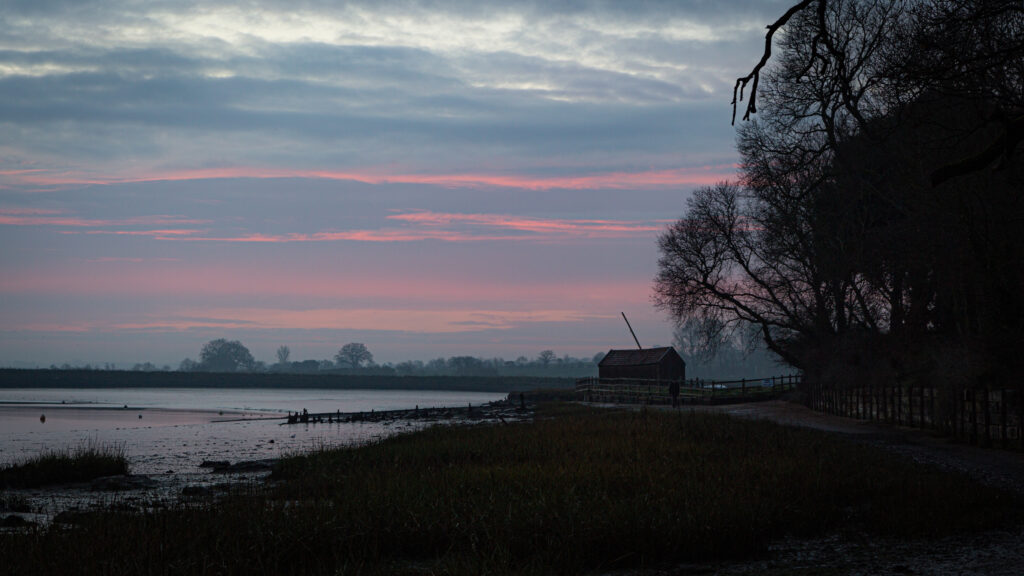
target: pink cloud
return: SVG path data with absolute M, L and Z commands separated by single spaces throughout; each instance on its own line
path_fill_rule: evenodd
M 56 210 L 32 208 L 12 207 L 7 208 L 0 208 L 0 215 L 49 215 L 60 214 L 61 211 Z
M 24 210 L 9 209 L 0 211 L 0 225 L 23 226 L 55 226 L 89 228 L 98 227 L 142 226 L 165 225 L 169 224 L 178 225 L 189 225 L 206 224 L 210 221 L 185 218 L 180 216 L 166 215 L 143 216 L 117 219 L 94 219 L 71 216 L 57 216 L 58 211 Z
M 144 331 L 153 332 L 182 331 L 201 328 L 275 330 L 362 330 L 422 333 L 461 333 L 488 330 L 507 330 L 524 324 L 578 322 L 591 318 L 604 318 L 613 316 L 591 314 L 573 310 L 535 310 L 531 311 L 474 309 L 325 308 L 299 310 L 270 308 L 200 308 L 185 310 L 168 318 L 154 321 L 82 325 L 74 328 L 101 331 Z
M 0 170 L 0 176 L 22 176 L 30 174 L 42 173 L 47 171 L 44 169 L 16 169 L 12 170 Z
M 614 237 L 621 235 L 633 235 L 639 233 L 643 235 L 662 230 L 665 222 L 622 221 L 610 220 L 531 218 L 498 214 L 473 214 L 423 212 L 390 215 L 388 219 L 435 226 L 441 226 L 462 223 L 487 227 L 539 233 L 561 233 L 574 235 Z
M 176 262 L 181 260 L 178 258 L 152 258 L 130 257 L 98 257 L 83 259 L 81 261 L 92 263 L 134 263 L 157 262 Z
M 515 240 L 554 241 L 576 239 L 647 237 L 663 229 L 667 221 L 629 221 L 582 219 L 531 218 L 500 214 L 464 214 L 421 211 L 417 212 L 388 215 L 388 219 L 408 224 L 409 228 L 390 228 L 278 234 L 253 233 L 234 236 L 199 236 L 199 231 L 188 229 L 136 231 L 116 231 L 96 230 L 84 232 L 88 234 L 109 234 L 152 237 L 164 240 L 179 240 L 195 242 L 256 243 L 298 243 L 348 241 L 367 242 L 409 242 L 431 240 L 450 242 L 506 241 Z
M 199 230 L 191 229 L 160 229 L 158 230 L 90 230 L 82 232 L 72 231 L 63 231 L 60 233 L 69 234 L 75 234 L 79 233 L 91 235 L 108 235 L 152 237 L 158 239 L 171 239 L 175 237 L 190 236 L 200 232 Z
M 585 279 L 523 279 L 512 282 L 482 278 L 470 274 L 454 275 L 449 271 L 417 275 L 413 283 L 402 270 L 374 270 L 372 274 L 352 275 L 346 270 L 272 270 L 260 265 L 239 263 L 231 266 L 193 265 L 182 262 L 127 263 L 107 262 L 109 268 L 98 274 L 93 267 L 71 265 L 57 269 L 24 270 L 0 276 L 0 293 L 9 294 L 27 293 L 57 296 L 68 295 L 111 297 L 152 296 L 178 302 L 211 297 L 273 297 L 321 299 L 336 302 L 400 302 L 403 306 L 432 307 L 481 306 L 530 309 L 567 308 L 590 310 L 606 310 L 624 303 L 647 306 L 651 289 L 649 278 L 613 279 L 597 281 Z
M 576 323 L 597 318 L 613 318 L 616 314 L 588 312 L 568 309 L 504 310 L 481 308 L 452 309 L 366 308 L 321 308 L 311 309 L 243 308 L 194 308 L 170 312 L 157 319 L 146 317 L 137 321 L 80 320 L 65 323 L 49 322 L 32 322 L 5 326 L 6 331 L 49 332 L 181 332 L 198 329 L 247 330 L 349 330 L 444 334 L 467 333 L 489 330 L 508 330 L 530 324 L 545 323 Z
M 308 234 L 294 233 L 275 235 L 258 233 L 227 237 L 199 236 L 173 239 L 190 241 L 240 243 L 294 243 L 347 241 L 370 242 L 408 242 L 428 240 L 436 240 L 452 242 L 463 242 L 489 240 L 500 240 L 523 239 L 515 236 L 488 236 L 450 231 L 391 229 L 379 229 L 377 230 L 357 230 L 320 232 Z
M 94 330 L 93 326 L 83 323 L 72 324 L 70 323 L 37 323 L 39 322 L 20 325 L 9 325 L 3 330 L 10 331 L 44 332 L 79 333 L 84 333 Z
M 13 177 L 18 183 L 37 186 L 93 185 L 133 182 L 239 178 L 311 178 L 354 181 L 376 184 L 396 183 L 433 185 L 456 188 L 515 188 L 535 190 L 562 189 L 666 189 L 698 185 L 709 185 L 733 177 L 737 168 L 733 165 L 626 172 L 620 171 L 574 176 L 544 176 L 478 173 L 471 172 L 434 174 L 394 173 L 384 170 L 344 171 L 235 167 L 183 170 L 124 176 L 88 176 L 71 172 L 54 172 L 41 170 L 17 171 L 2 175 Z

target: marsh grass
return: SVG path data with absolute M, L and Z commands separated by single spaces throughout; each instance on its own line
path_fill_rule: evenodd
M 101 477 L 128 473 L 129 469 L 124 446 L 119 444 L 106 444 L 95 442 L 86 442 L 72 448 L 64 448 L 45 451 L 37 456 L 0 468 L 0 487 L 15 488 L 32 488 L 50 485 L 89 481 Z
M 93 565 L 111 573 L 452 574 L 574 574 L 716 559 L 736 559 L 764 554 L 773 538 L 848 529 L 896 537 L 919 538 L 993 527 L 1021 517 L 1019 504 L 1000 492 L 816 432 L 704 413 L 595 411 L 563 405 L 542 409 L 535 423 L 472 427 L 436 427 L 354 449 L 322 450 L 281 460 L 267 489 L 242 492 L 220 502 L 141 514 L 101 514 L 74 528 L 0 537 L 0 556 L 16 554 L 20 568 L 54 567 L 50 572 Z M 59 565 L 58 557 L 75 558 L 75 564 Z

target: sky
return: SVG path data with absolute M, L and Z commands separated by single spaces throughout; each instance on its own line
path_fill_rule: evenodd
M 735 78 L 747 73 L 763 49 L 765 26 L 786 9 L 786 1 L 369 1 L 6 0 L 0 4 L 0 366 L 146 362 L 176 365 L 213 338 L 240 340 L 259 359 L 273 364 L 276 347 L 289 345 L 293 360 L 331 358 L 345 342 L 364 342 L 379 363 L 452 356 L 534 357 L 542 350 L 582 357 L 634 344 L 619 312 L 626 312 L 643 346 L 671 345 L 673 322 L 651 302 L 659 233 L 682 215 L 691 190 L 734 176 L 737 165 L 730 102 Z

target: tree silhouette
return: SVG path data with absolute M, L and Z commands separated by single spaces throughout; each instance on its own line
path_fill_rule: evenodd
M 200 355 L 200 359 L 197 369 L 205 371 L 218 372 L 234 372 L 238 370 L 250 370 L 255 365 L 255 361 L 249 350 L 239 341 L 229 341 L 222 338 L 207 342 L 202 348 Z
M 352 368 L 358 368 L 364 363 L 373 363 L 373 356 L 364 344 L 360 343 L 348 343 L 342 347 L 335 356 L 335 360 L 338 364 L 350 366 Z
M 287 345 L 282 345 L 277 349 L 276 354 L 277 360 L 279 365 L 285 365 L 289 362 L 290 354 L 290 349 Z
M 686 214 L 659 239 L 661 257 L 656 287 L 658 303 L 680 322 L 691 320 L 716 330 L 757 330 L 769 349 L 819 382 L 953 382 L 988 382 L 1010 378 L 1024 367 L 1019 351 L 1024 344 L 1024 240 L 1018 230 L 1024 218 L 1024 152 L 1019 145 L 1024 132 L 1024 8 L 1018 1 L 938 0 L 917 3 L 899 0 L 807 0 L 796 3 L 769 27 L 764 53 L 750 74 L 737 80 L 733 106 L 750 90 L 738 140 L 742 168 L 738 181 L 699 189 L 688 202 Z M 773 36 L 779 41 L 778 54 L 772 55 Z

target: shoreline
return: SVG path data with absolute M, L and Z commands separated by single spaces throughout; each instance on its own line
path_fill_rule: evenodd
M 474 406 L 470 403 L 465 406 L 433 406 L 420 408 L 418 405 L 411 409 L 378 410 L 347 412 L 342 411 L 314 413 L 289 413 L 286 420 L 280 425 L 380 422 L 409 421 L 423 421 L 434 422 L 457 419 L 472 421 L 498 420 L 502 421 L 519 419 L 528 409 L 525 401 L 515 402 L 507 398 Z
M 403 417 L 405 413 L 414 414 L 416 409 L 342 413 L 347 421 L 296 423 L 288 427 L 285 413 L 273 417 L 221 418 L 218 410 L 207 411 L 149 408 L 146 414 L 188 415 L 200 418 L 199 422 L 154 426 L 145 419 L 135 428 L 117 428 L 116 432 L 151 433 L 161 430 L 186 430 L 196 426 L 226 425 L 258 426 L 262 432 L 254 434 L 254 439 L 238 439 L 237 444 L 249 446 L 248 450 L 236 449 L 232 444 L 226 451 L 198 450 L 191 452 L 191 463 L 144 468 L 140 473 L 139 454 L 130 455 L 130 471 L 129 475 L 98 478 L 89 482 L 48 486 L 43 488 L 6 490 L 7 495 L 24 502 L 35 511 L 28 513 L 4 508 L 4 501 L 0 499 L 0 521 L 12 514 L 24 516 L 26 520 L 43 525 L 95 511 L 117 508 L 145 508 L 157 502 L 167 505 L 189 498 L 221 495 L 249 483 L 261 482 L 269 475 L 274 463 L 284 457 L 314 452 L 325 445 L 334 447 L 358 446 L 396 435 L 414 432 L 435 424 L 458 426 L 465 425 L 498 424 L 532 416 L 532 409 L 524 412 L 504 400 L 472 407 L 473 415 L 467 414 L 467 406 L 443 408 L 419 408 L 420 417 Z M 80 407 L 56 404 L 56 408 L 93 413 L 113 412 L 133 417 L 137 411 L 120 407 Z M 208 444 L 221 446 L 224 440 L 218 439 Z M 18 409 L 28 412 L 29 408 L 21 404 Z M 0 402 L 0 417 L 5 409 Z
M 733 575 L 811 573 L 969 573 L 1009 576 L 1024 552 L 1019 543 L 1024 527 L 1006 508 L 1020 505 L 957 476 L 925 470 L 842 440 L 843 433 L 777 427 L 706 411 L 685 410 L 677 417 L 667 411 L 591 410 L 568 404 L 540 414 L 531 426 L 443 426 L 348 453 L 311 452 L 284 462 L 265 485 L 263 472 L 248 473 L 255 490 L 245 491 L 241 475 L 195 474 L 196 482 L 172 484 L 169 478 L 153 477 L 167 486 L 168 504 L 153 506 L 138 498 L 118 496 L 98 508 L 114 512 L 147 505 L 164 522 L 164 533 L 125 544 L 125 558 L 152 558 L 158 551 L 144 547 L 167 538 L 190 542 L 193 529 L 207 539 L 235 533 L 226 548 L 198 549 L 189 567 L 200 567 L 214 551 L 238 570 L 292 567 L 337 567 L 356 560 L 387 574 L 407 565 L 407 550 L 420 551 L 415 561 L 429 570 L 464 565 L 466 574 L 512 567 L 548 566 L 552 572 L 618 574 L 716 573 Z M 81 507 L 52 520 L 73 539 L 77 525 L 98 520 L 112 526 L 143 527 L 141 516 L 111 516 Z M 951 494 L 975 494 L 978 518 L 957 509 L 931 523 L 914 513 L 921 510 L 944 510 Z M 326 551 L 306 564 L 274 555 L 316 537 Z M 404 548 L 374 548 L 367 544 L 385 530 L 400 534 Z M 804 464 L 824 459 L 823 475 L 794 473 Z M 95 545 L 88 531 L 82 541 L 60 540 L 61 551 L 74 544 L 84 550 Z M 657 522 L 649 537 L 636 538 L 635 525 L 642 516 L 642 523 Z M 506 548 L 502 554 L 486 556 L 464 542 L 478 541 L 488 550 Z M 804 500 L 808 484 L 820 488 L 828 498 Z M 1007 523 L 978 520 L 1002 509 Z M 711 468 L 699 474 L 678 465 L 686 462 Z M 729 486 L 706 481 L 729 471 Z M 253 538 L 264 555 L 252 560 Z M 176 514 L 175 501 L 190 511 L 186 517 Z M 675 512 L 690 509 L 696 524 Z M 565 563 L 566 550 L 582 561 Z M 895 496 L 893 488 L 918 487 Z M 921 526 L 949 527 L 933 533 Z M 44 553 L 49 541 L 37 540 Z

